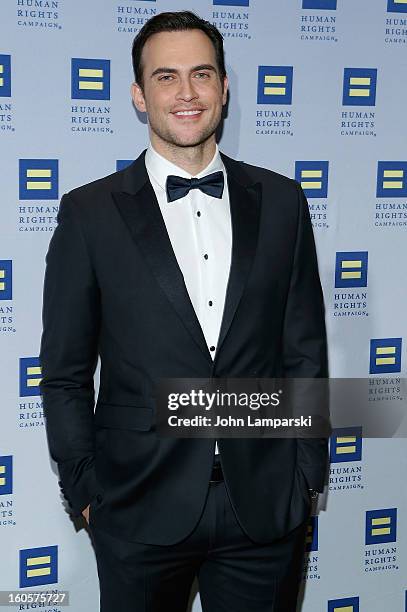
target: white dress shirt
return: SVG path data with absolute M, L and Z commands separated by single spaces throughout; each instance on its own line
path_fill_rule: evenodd
M 150 143 L 146 151 L 145 162 L 148 175 L 155 192 L 177 262 L 182 272 L 187 290 L 213 359 L 215 353 L 220 329 L 231 262 L 232 236 L 229 196 L 226 171 L 219 153 L 218 146 L 210 163 L 198 175 L 192 175 L 168 160 L 155 151 Z M 186 178 L 199 178 L 220 170 L 224 173 L 224 191 L 221 199 L 210 196 L 197 189 L 191 189 L 186 196 L 168 203 L 165 189 L 167 176 L 172 174 Z M 215 455 L 219 452 L 215 442 Z

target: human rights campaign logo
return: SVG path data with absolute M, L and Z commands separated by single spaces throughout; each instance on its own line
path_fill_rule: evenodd
M 11 97 L 11 55 L 0 55 L 0 97 Z
M 306 543 L 306 551 L 310 552 L 311 551 L 318 551 L 318 516 L 311 516 L 307 524 L 306 537 L 305 541 Z
M 388 0 L 387 11 L 390 12 L 394 12 L 407 13 L 407 1 L 405 0 Z
M 359 68 L 344 68 L 343 93 L 343 105 L 360 106 L 374 106 L 376 99 L 377 69 Z
M 116 171 L 119 171 L 124 169 L 128 167 L 134 160 L 116 160 Z
M 39 384 L 41 380 L 41 368 L 38 357 L 30 357 L 26 358 L 20 358 L 20 396 L 24 397 L 40 395 L 40 389 Z
M 110 100 L 110 60 L 104 59 L 93 59 L 73 58 L 71 65 L 71 99 Z
M 343 598 L 331 600 L 328 601 L 328 612 L 359 612 L 360 608 L 359 607 L 359 597 L 351 597 L 349 598 Z
M 379 161 L 377 171 L 377 190 L 376 195 L 378 198 L 387 197 L 393 198 L 402 197 L 407 197 L 407 161 Z
M 58 160 L 52 159 L 19 159 L 19 196 L 20 200 L 53 200 L 58 199 Z
M 356 461 L 361 461 L 362 457 L 362 427 L 358 426 L 357 427 L 335 428 L 330 438 L 330 462 L 334 463 Z
M 370 339 L 370 365 L 369 372 L 372 374 L 384 374 L 401 372 L 402 337 L 397 338 L 392 338 Z
M 328 191 L 328 179 L 329 161 L 296 161 L 295 166 L 295 178 L 301 185 L 307 198 L 326 198 Z
M 302 9 L 309 9 L 330 10 L 336 10 L 337 6 L 337 0 L 302 0 Z
M 0 456 L 0 495 L 8 495 L 13 493 L 13 458 L 12 454 L 7 456 Z
M 258 73 L 257 104 L 292 104 L 292 99 L 293 71 L 293 66 L 258 66 Z
M 58 547 L 54 545 L 52 546 L 40 547 L 20 550 L 20 588 L 51 584 L 58 582 Z
M 0 260 L 0 300 L 12 300 L 12 260 Z
M 365 544 L 373 544 L 391 542 L 396 542 L 397 533 L 397 508 L 390 508 L 386 509 L 382 509 L 366 511 L 365 538 Z
M 339 288 L 350 287 L 367 287 L 368 257 L 368 251 L 363 251 L 361 252 L 337 252 L 336 256 L 335 277 L 335 287 Z
M 249 0 L 213 0 L 213 5 L 238 6 L 249 6 Z

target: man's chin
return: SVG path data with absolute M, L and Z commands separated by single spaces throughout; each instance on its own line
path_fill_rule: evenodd
M 181 135 L 173 135 L 169 142 L 174 145 L 185 148 L 198 146 L 204 143 L 211 137 L 214 132 L 209 133 L 201 134 L 193 136 L 191 135 L 179 136 Z
M 170 145 L 185 148 L 195 147 L 204 143 L 215 133 L 215 129 L 211 129 L 194 133 L 176 133 L 172 131 L 161 131 L 153 129 L 155 133 L 161 140 Z

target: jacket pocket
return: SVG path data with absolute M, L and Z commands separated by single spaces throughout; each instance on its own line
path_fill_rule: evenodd
M 97 405 L 94 417 L 96 426 L 106 428 L 146 431 L 151 429 L 153 422 L 153 407 L 134 405 L 123 405 L 99 402 Z

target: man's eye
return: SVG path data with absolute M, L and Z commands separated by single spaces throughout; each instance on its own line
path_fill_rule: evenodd
M 197 73 L 197 76 L 202 77 L 200 76 L 205 77 L 209 77 L 209 75 L 210 74 L 206 73 L 200 72 L 202 73 Z
M 167 80 L 172 78 L 172 75 L 164 75 L 158 78 L 160 79 L 157 80 Z

